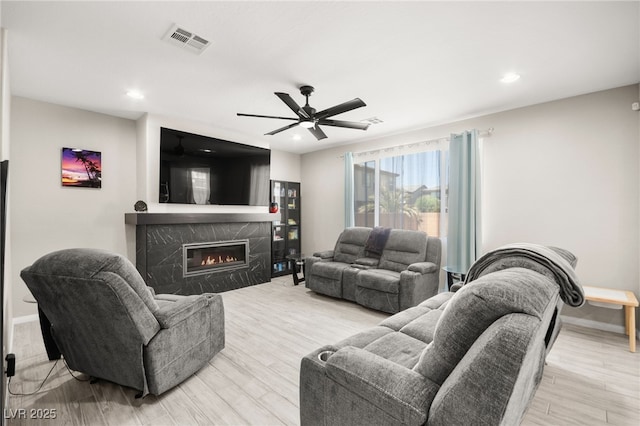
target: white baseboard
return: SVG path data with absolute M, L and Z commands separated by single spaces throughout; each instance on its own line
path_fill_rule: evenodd
M 29 322 L 36 321 L 40 320 L 38 314 L 33 314 L 31 315 L 21 316 L 13 318 L 13 324 L 11 325 L 15 326 L 17 324 L 27 323 Z
M 584 319 L 571 316 L 560 315 L 562 321 L 568 324 L 571 324 L 599 330 L 621 334 L 626 334 L 624 325 L 619 325 Z M 636 330 L 636 338 L 640 339 L 640 330 Z

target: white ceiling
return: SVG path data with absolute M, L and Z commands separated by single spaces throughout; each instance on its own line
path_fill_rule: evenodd
M 81 2 L 1 2 L 2 26 L 9 30 L 9 57 L 11 90 L 14 95 L 135 119 L 146 112 L 199 122 L 237 136 L 237 142 L 269 144 L 272 149 L 302 153 L 456 120 L 640 82 L 640 2 L 418 2 L 317 1 Z M 262 135 L 291 122 L 235 116 L 237 112 L 294 117 L 292 112 L 272 92 L 287 92 L 300 104 L 305 103 L 297 88 L 305 83 L 316 87 L 309 104 L 320 110 L 359 96 L 368 106 L 333 117 L 356 121 L 377 116 L 383 123 L 370 126 L 368 131 L 323 127 L 328 138 L 319 142 L 305 129 L 297 127 L 273 136 Z M 174 23 L 213 42 L 200 56 L 161 40 Z M 508 85 L 499 81 L 503 74 L 514 70 L 523 78 Z M 146 94 L 142 101 L 130 100 L 124 93 L 135 88 Z M 297 142 L 291 138 L 297 133 L 303 137 Z

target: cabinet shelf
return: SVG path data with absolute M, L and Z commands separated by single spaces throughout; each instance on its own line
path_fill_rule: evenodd
M 301 253 L 301 198 L 300 183 L 294 182 L 279 181 L 271 180 L 271 201 L 278 203 L 279 209 L 279 218 L 272 223 L 272 277 L 286 275 L 292 273 L 292 262 L 286 259 L 286 256 Z

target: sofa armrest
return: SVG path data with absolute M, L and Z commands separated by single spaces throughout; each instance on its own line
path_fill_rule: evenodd
M 453 292 L 457 292 L 461 287 L 462 289 L 463 283 L 459 282 L 456 283 L 452 284 L 449 290 L 449 291 Z
M 413 272 L 417 272 L 421 274 L 433 273 L 438 271 L 438 269 L 437 265 L 431 262 L 417 262 L 419 263 L 414 263 L 409 265 L 407 269 Z
M 164 297 L 165 295 L 158 295 L 155 300 L 163 300 L 168 303 L 161 304 L 159 309 L 154 313 L 162 329 L 166 329 L 171 327 L 182 321 L 209 305 L 209 300 L 206 295 L 184 296 L 177 298 L 173 295 L 167 295 L 168 297 Z
M 314 258 L 315 257 L 318 257 L 322 259 L 330 259 L 334 257 L 334 250 L 324 250 L 326 251 L 322 251 L 313 253 Z
M 438 391 L 437 385 L 417 372 L 400 365 L 360 348 L 348 346 L 339 350 L 329 357 L 326 364 L 326 370 L 328 378 L 377 407 L 403 424 L 413 424 L 420 425 L 426 422 L 430 405 Z
M 432 264 L 435 268 L 434 272 L 422 273 L 406 269 L 400 273 L 399 304 L 399 310 L 403 310 L 419 304 L 425 300 L 437 294 L 439 289 L 440 275 L 436 266 Z M 429 262 L 421 262 L 411 265 L 429 265 Z M 422 268 L 417 267 L 419 269 L 428 270 L 433 268 L 427 267 Z

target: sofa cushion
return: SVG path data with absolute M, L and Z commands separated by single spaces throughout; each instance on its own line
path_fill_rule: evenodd
M 364 347 L 364 350 L 375 354 L 381 357 L 410 369 L 414 367 L 426 345 L 423 341 L 414 338 L 406 334 L 399 332 L 393 332 L 383 336 Z
M 419 305 L 403 310 L 379 323 L 381 326 L 388 327 L 393 330 L 407 335 L 426 343 L 431 343 L 436 326 L 444 310 L 454 293 L 448 292 L 441 293 L 423 302 Z
M 412 337 L 425 343 L 430 343 L 433 339 L 435 329 L 440 318 L 444 310 L 438 309 L 428 311 L 421 316 L 412 321 L 400 329 L 400 332 Z
M 311 273 L 316 276 L 323 277 L 328 279 L 340 281 L 342 277 L 343 270 L 349 266 L 349 264 L 341 262 L 316 262 L 311 269 Z
M 350 228 L 346 228 L 341 234 L 334 249 L 334 261 L 346 263 L 354 263 L 356 259 L 364 257 L 364 247 L 372 228 L 358 227 L 352 227 Z
M 397 313 L 389 317 L 381 322 L 380 325 L 387 327 L 395 331 L 399 331 L 403 327 L 415 319 L 423 315 L 432 309 L 417 306 L 416 307 L 412 307 Z
M 356 286 L 386 293 L 398 294 L 399 290 L 400 273 L 395 271 L 380 269 L 371 269 L 367 270 L 364 270 L 358 273 L 356 277 Z
M 378 325 L 356 334 L 349 337 L 333 345 L 336 350 L 344 347 L 351 346 L 359 348 L 363 348 L 380 338 L 388 334 L 393 333 L 393 331 L 387 327 L 382 326 Z
M 419 262 L 424 262 L 426 258 L 427 244 L 427 235 L 423 232 L 393 229 L 390 234 L 380 259 L 379 268 L 399 272 L 407 269 L 408 265 Z

